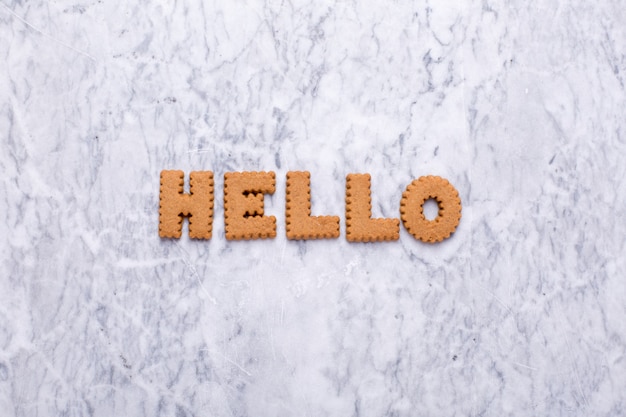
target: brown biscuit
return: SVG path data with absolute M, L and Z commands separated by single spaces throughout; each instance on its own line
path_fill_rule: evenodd
M 224 174 L 224 200 L 225 222 L 225 235 L 228 240 L 242 240 L 266 238 L 272 238 L 276 236 L 276 220 L 274 216 L 264 216 L 264 194 L 273 194 L 275 190 L 275 172 L 230 172 Z
M 190 194 L 184 194 L 184 172 L 177 170 L 162 170 L 160 176 L 159 236 L 166 238 L 180 238 L 182 233 L 182 221 L 185 216 L 189 216 L 189 237 L 197 239 L 211 239 L 214 196 L 214 188 L 213 173 L 209 171 L 196 171 L 190 173 Z
M 461 216 L 461 201 L 457 191 L 446 179 L 436 176 L 423 176 L 408 185 L 402 196 L 400 210 L 403 223 L 407 230 L 417 239 L 431 243 L 439 242 L 447 238 L 457 229 Z M 423 213 L 424 202 L 429 199 L 433 199 L 438 203 L 439 209 L 438 216 L 432 220 L 427 220 Z
M 338 238 L 340 233 L 339 228 L 339 217 L 335 216 L 311 216 L 310 173 L 301 171 L 291 171 L 287 173 L 286 198 L 286 231 L 288 239 L 309 239 Z
M 348 174 L 346 178 L 346 237 L 348 241 L 357 242 L 366 242 L 390 240 L 397 240 L 399 237 L 399 220 L 388 218 L 371 218 L 371 178 L 369 174 Z

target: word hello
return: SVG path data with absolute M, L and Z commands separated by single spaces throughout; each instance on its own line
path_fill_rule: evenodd
M 190 173 L 190 193 L 184 193 L 184 175 L 183 171 L 163 170 L 160 179 L 159 235 L 164 238 L 180 238 L 182 233 L 182 223 L 184 216 L 189 218 L 189 237 L 199 239 L 210 239 L 212 235 L 214 196 L 214 177 L 212 171 L 196 171 Z M 404 191 L 400 203 L 400 217 L 406 230 L 417 239 L 430 243 L 439 242 L 449 237 L 456 229 L 461 217 L 461 203 L 457 190 L 444 178 L 433 176 L 425 176 L 411 182 Z M 275 172 L 229 172 L 224 175 L 224 218 L 226 240 L 239 240 L 274 238 L 276 234 L 276 217 L 266 216 L 264 210 L 264 195 L 275 193 Z M 399 238 L 399 218 L 371 218 L 371 179 L 369 174 L 348 174 L 346 178 L 345 213 L 346 239 L 351 242 L 391 241 Z M 286 200 L 285 217 L 287 238 L 300 240 L 339 238 L 339 216 L 311 216 L 310 172 L 291 171 L 286 174 Z M 436 200 L 439 208 L 437 218 L 427 221 L 423 212 L 424 202 L 430 199 Z

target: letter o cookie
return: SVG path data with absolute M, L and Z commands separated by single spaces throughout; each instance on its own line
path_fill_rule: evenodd
M 402 196 L 400 207 L 401 218 L 405 227 L 415 238 L 428 243 L 433 243 L 441 241 L 447 238 L 457 229 L 461 216 L 461 202 L 458 192 L 446 179 L 436 176 L 423 176 L 408 185 Z M 439 208 L 438 216 L 432 220 L 426 220 L 423 211 L 424 202 L 431 198 L 437 201 Z

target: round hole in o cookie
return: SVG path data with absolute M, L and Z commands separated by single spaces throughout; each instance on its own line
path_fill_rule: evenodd
M 423 213 L 426 220 L 431 221 L 435 220 L 438 217 L 440 209 L 439 203 L 433 198 L 429 198 L 424 201 L 423 206 Z

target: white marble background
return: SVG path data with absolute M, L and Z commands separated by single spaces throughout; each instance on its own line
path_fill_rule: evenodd
M 414 2 L 164 1 L 1 1 L 0 6 L 0 234 L 0 408 L 3 416 L 559 416 L 621 415 L 626 407 L 626 29 L 626 8 L 622 1 L 418 1 Z M 432 246 L 416 241 L 402 228 L 399 242 L 356 245 L 345 241 L 344 202 L 346 173 L 371 172 L 374 216 L 397 217 L 401 192 L 412 179 L 431 174 L 444 176 L 456 186 L 463 201 L 463 219 L 453 238 Z M 159 173 L 162 169 L 213 170 L 216 176 L 215 234 L 211 241 L 163 240 L 157 236 Z M 231 243 L 224 239 L 222 191 L 224 171 L 271 170 L 277 173 L 277 192 L 266 200 L 266 211 L 279 219 L 276 240 Z M 311 171 L 314 214 L 340 214 L 342 235 L 339 240 L 296 242 L 286 240 L 284 225 L 285 173 L 290 170 Z

